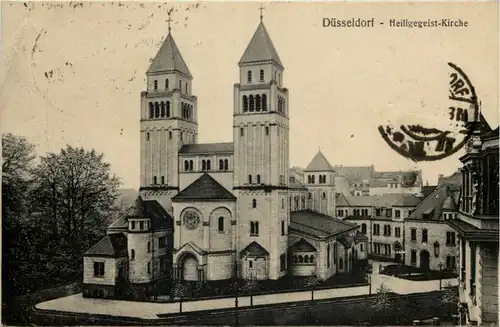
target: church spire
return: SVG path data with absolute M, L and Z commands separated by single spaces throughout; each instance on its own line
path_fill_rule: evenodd
M 168 34 L 166 38 L 152 62 L 147 72 L 148 73 L 160 73 L 177 72 L 189 78 L 193 78 L 171 34 L 171 21 L 172 23 L 171 15 L 171 11 L 169 9 L 167 23 L 168 21 Z

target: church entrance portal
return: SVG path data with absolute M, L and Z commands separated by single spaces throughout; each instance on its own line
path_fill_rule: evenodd
M 187 281 L 198 281 L 198 262 L 196 258 L 193 254 L 187 253 L 181 259 L 182 274 L 181 279 Z

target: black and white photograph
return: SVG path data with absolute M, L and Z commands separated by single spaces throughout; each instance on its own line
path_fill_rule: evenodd
M 0 5 L 0 124 L 2 136 L 2 325 L 19 326 L 146 325 L 498 326 L 499 224 L 499 2 L 305 1 L 2 1 Z

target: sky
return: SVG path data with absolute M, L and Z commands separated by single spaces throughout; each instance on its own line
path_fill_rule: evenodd
M 423 170 L 423 179 L 435 184 L 438 174 L 448 175 L 459 169 L 462 151 L 448 158 L 433 162 L 416 163 L 399 155 L 383 141 L 377 129 L 379 125 L 424 123 L 438 125 L 447 120 L 449 70 L 447 64 L 450 60 L 465 71 L 475 88 L 482 105 L 483 114 L 492 127 L 498 126 L 498 99 L 499 95 L 498 68 L 499 43 L 497 2 L 441 3 L 358 3 L 224 2 L 170 2 L 102 2 L 2 3 L 0 67 L 0 126 L 2 131 L 24 136 L 37 145 L 37 153 L 57 152 L 67 144 L 101 151 L 126 188 L 139 188 L 139 126 L 140 92 L 145 90 L 145 72 L 167 34 L 167 10 L 174 8 L 172 34 L 193 76 L 193 92 L 198 98 L 199 143 L 232 142 L 233 84 L 238 82 L 238 62 L 259 23 L 260 5 L 264 4 L 263 21 L 285 67 L 283 83 L 289 90 L 290 130 L 290 162 L 292 166 L 306 166 L 320 148 L 332 165 L 357 166 L 375 165 L 376 170 Z M 423 20 L 447 18 L 468 20 L 467 28 L 389 28 L 388 23 L 390 18 Z M 322 26 L 324 17 L 341 19 L 362 18 L 386 22 L 373 28 L 327 28 Z

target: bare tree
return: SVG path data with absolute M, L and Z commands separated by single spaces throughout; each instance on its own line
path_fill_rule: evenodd
M 391 308 L 393 308 L 393 303 L 389 295 L 390 289 L 386 287 L 384 283 L 381 283 L 379 287 L 377 288 L 373 303 L 371 305 L 372 308 L 381 319 L 384 323 L 385 318 L 389 316 Z

